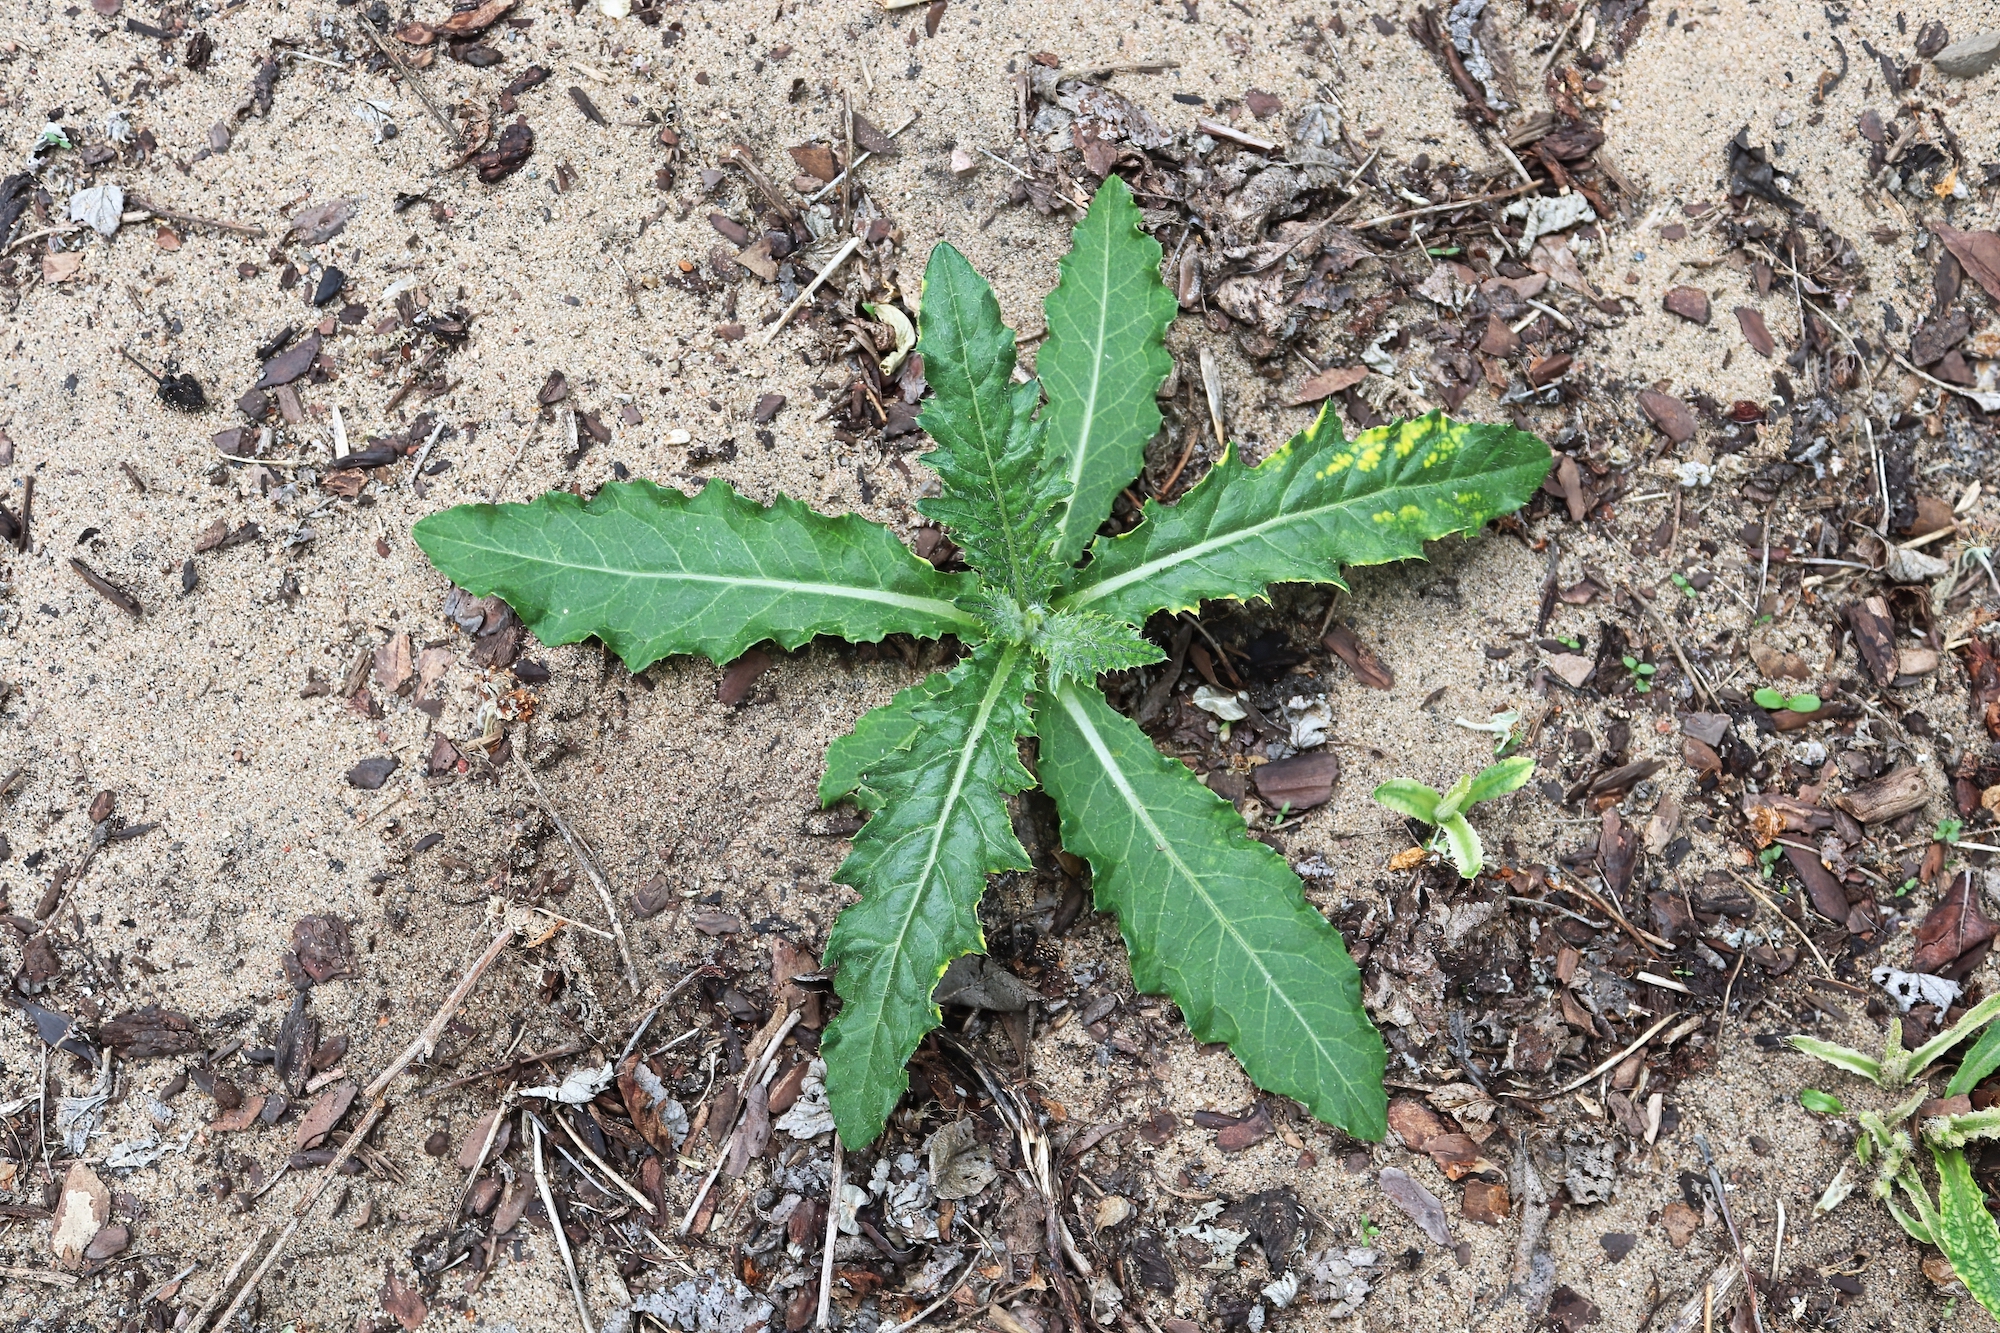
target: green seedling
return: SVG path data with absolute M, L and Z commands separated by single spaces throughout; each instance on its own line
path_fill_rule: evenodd
M 1821 701 L 1815 694 L 1805 693 L 1788 696 L 1774 688 L 1762 687 L 1753 692 L 1753 700 L 1761 707 L 1771 711 L 1786 710 L 1802 714 L 1812 714 L 1821 708 Z
M 1698 591 L 1685 576 L 1674 572 L 1670 577 L 1672 583 L 1684 593 L 1689 599 L 1698 599 L 1700 595 Z
M 949 244 L 933 248 L 924 274 L 915 344 L 932 394 L 921 415 L 940 492 L 916 508 L 949 529 L 971 572 L 943 573 L 912 554 L 890 529 L 852 514 L 829 518 L 783 495 L 763 506 L 713 478 L 695 495 L 641 481 L 605 484 L 590 501 L 560 490 L 525 505 L 466 505 L 422 520 L 414 536 L 436 566 L 469 591 L 502 596 L 544 643 L 599 639 L 636 672 L 673 653 L 727 663 L 761 641 L 794 650 L 821 635 L 869 643 L 897 633 L 969 646 L 955 666 L 906 688 L 831 746 L 818 795 L 828 805 L 850 796 L 869 816 L 835 878 L 860 893 L 834 924 L 823 954 L 844 1005 L 822 1041 L 834 1122 L 850 1148 L 873 1142 L 907 1088 L 906 1061 L 941 1017 L 932 991 L 951 960 L 985 948 L 977 908 L 989 874 L 1030 866 L 1009 822 L 1007 797 L 1040 783 L 1060 812 L 1063 844 L 1090 863 L 1097 906 L 1118 916 L 1138 990 L 1173 997 L 1198 1040 L 1228 1042 L 1252 1080 L 1361 1138 L 1385 1133 L 1384 1048 L 1362 1007 L 1359 971 L 1282 856 L 1248 836 L 1241 815 L 1107 703 L 1096 677 L 1164 657 L 1139 631 L 1155 612 L 1198 611 L 1202 600 L 1257 598 L 1273 583 L 1339 583 L 1339 567 L 1419 558 L 1424 542 L 1476 529 L 1532 496 L 1552 461 L 1546 444 L 1507 425 L 1456 423 L 1438 413 L 1344 437 L 1328 412 L 1254 468 L 1231 449 L 1172 507 L 1147 500 L 1136 528 L 1116 538 L 1098 534 L 1162 423 L 1154 393 L 1173 365 L 1162 338 L 1177 309 L 1128 188 L 1114 176 L 1097 192 L 1044 307 L 1048 331 L 1034 377 L 1015 382 L 1016 341 L 989 286 Z M 1019 756 L 1035 738 L 1035 773 Z
M 1957 846 L 1961 839 L 1964 827 L 1964 822 L 1956 818 L 1945 817 L 1938 820 L 1934 828 L 1932 840 L 1951 846 Z
M 1518 710 L 1506 710 L 1493 715 L 1484 723 L 1471 721 L 1463 718 L 1454 718 L 1454 724 L 1469 730 L 1491 734 L 1496 738 L 1494 749 L 1496 757 L 1502 755 L 1516 743 L 1516 728 L 1520 715 Z
M 1880 1056 L 1802 1035 L 1789 1038 L 1793 1047 L 1897 1095 L 1916 1084 L 1906 1098 L 1887 1110 L 1860 1110 L 1854 1156 L 1876 1173 L 1870 1190 L 1911 1237 L 1941 1250 L 1966 1288 L 1990 1312 L 2000 1317 L 2000 1228 L 1984 1205 L 1983 1193 L 1974 1180 L 1963 1148 L 1970 1142 L 2000 1138 L 2000 1107 L 1923 1119 L 1914 1134 L 1904 1126 L 1931 1096 L 1919 1077 L 1934 1062 L 1976 1034 L 1980 1037 L 1945 1087 L 1945 1098 L 1969 1093 L 2000 1066 L 2000 994 L 1974 1005 L 1956 1024 L 1913 1050 L 1904 1049 L 1901 1019 L 1892 1018 Z M 1920 1173 L 1915 1150 L 1919 1139 L 1928 1150 L 1939 1181 L 1935 1198 Z M 1817 1109 L 1806 1098 L 1825 1095 L 1808 1090 L 1800 1096 L 1807 1109 Z
M 1766 880 L 1771 879 L 1776 862 L 1783 852 L 1783 848 L 1777 844 L 1758 850 L 1756 856 L 1760 869 L 1760 877 Z
M 1632 655 L 1624 655 L 1621 662 L 1631 676 L 1635 690 L 1640 693 L 1648 693 L 1651 688 L 1651 679 L 1657 671 L 1657 666 L 1651 663 L 1641 661 Z
M 1444 793 L 1412 779 L 1392 779 L 1378 786 L 1372 793 L 1373 799 L 1390 810 L 1434 827 L 1430 849 L 1442 842 L 1463 879 L 1475 879 L 1483 867 L 1483 848 L 1478 835 L 1464 815 L 1472 806 L 1516 790 L 1527 782 L 1535 766 L 1532 757 L 1519 756 L 1493 764 L 1476 775 L 1463 775 Z
M 1555 641 L 1562 644 L 1574 652 L 1580 652 L 1582 647 L 1580 637 L 1568 637 L 1557 635 Z

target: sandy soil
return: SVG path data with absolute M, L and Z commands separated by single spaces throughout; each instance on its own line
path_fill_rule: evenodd
M 420 76 L 440 105 L 491 102 L 532 61 L 552 74 L 518 101 L 537 138 L 528 167 L 495 186 L 453 169 L 441 132 L 408 86 L 366 69 L 354 8 L 254 0 L 222 13 L 169 6 L 216 47 L 203 71 L 122 22 L 164 17 L 129 0 L 119 17 L 33 0 L 0 17 L 0 138 L 15 169 L 51 115 L 101 143 L 114 112 L 157 146 L 95 173 L 160 208 L 263 227 L 263 238 L 147 220 L 82 245 L 75 275 L 44 281 L 37 240 L 4 325 L 8 503 L 34 479 L 31 549 L 7 561 L 0 768 L 22 770 L 0 812 L 8 911 L 27 917 L 88 846 L 95 793 L 153 832 L 100 849 L 52 918 L 63 975 L 36 1002 L 93 1020 L 155 1002 L 196 1018 L 205 1046 L 270 1047 L 293 997 L 282 961 L 299 917 L 333 912 L 352 924 L 357 972 L 313 989 L 312 1012 L 364 1082 L 416 1033 L 487 938 L 490 877 L 573 876 L 548 907 L 598 926 L 603 912 L 513 771 L 425 776 L 435 736 L 469 745 L 514 679 L 474 665 L 409 527 L 444 505 L 638 477 L 721 476 L 760 500 L 782 492 L 912 530 L 926 474 L 914 458 L 835 440 L 819 403 L 850 378 L 829 332 L 797 326 L 758 346 L 780 290 L 740 274 L 700 295 L 676 283 L 719 244 L 708 212 L 751 216 L 743 174 L 702 178 L 736 142 L 788 182 L 787 146 L 830 134 L 845 95 L 900 147 L 862 169 L 868 199 L 899 233 L 894 257 L 840 279 L 855 298 L 910 284 L 931 244 L 950 240 L 992 279 L 1011 324 L 1036 331 L 1068 224 L 998 202 L 1009 178 L 990 160 L 961 180 L 948 167 L 953 148 L 1005 150 L 1015 123 L 1013 68 L 1046 49 L 1070 67 L 1164 59 L 1180 67 L 1113 83 L 1173 128 L 1254 86 L 1293 108 L 1328 89 L 1386 163 L 1418 155 L 1505 172 L 1456 114 L 1463 99 L 1402 29 L 1414 7 L 1385 4 L 1386 36 L 1354 5 L 1312 56 L 1298 39 L 1321 5 L 952 3 L 931 38 L 921 8 L 884 13 L 864 0 L 667 6 L 680 32 L 524 0 L 487 70 L 440 59 Z M 1656 233 L 1687 202 L 1722 199 L 1723 142 L 1746 123 L 1829 226 L 1855 243 L 1871 284 L 1853 314 L 1879 340 L 1884 303 L 1907 322 L 1928 299 L 1931 255 L 1912 252 L 1915 228 L 1866 196 L 1857 114 L 1887 101 L 1862 37 L 1906 60 L 1921 21 L 1941 16 L 1960 34 L 2000 25 L 2000 4 L 1850 8 L 1838 28 L 1817 8 L 1728 0 L 1656 12 L 1594 102 L 1618 165 L 1639 187 L 1585 266 L 1593 282 L 1634 302 L 1620 321 L 1566 301 L 1594 330 L 1580 357 L 1609 380 L 1768 402 L 1772 364 L 1744 348 L 1728 309 L 1749 300 L 1778 333 L 1798 328 L 1789 288 L 1758 298 L 1698 227 L 1677 243 Z M 824 746 L 914 676 L 904 663 L 822 646 L 781 658 L 747 708 L 716 704 L 717 667 L 677 658 L 634 678 L 592 646 L 529 650 L 553 674 L 512 736 L 595 849 L 620 898 L 664 875 L 673 906 L 629 927 L 646 997 L 705 960 L 767 976 L 772 929 L 816 949 L 849 893 L 828 883 L 846 843 L 809 831 Z M 1245 1108 L 1254 1092 L 1225 1050 L 1203 1050 L 1131 989 L 1111 922 L 1090 916 L 1038 955 L 1086 993 L 1129 997 L 1113 1024 L 1135 1056 L 1070 1023 L 1037 1033 L 1029 1064 L 1072 1125 L 1181 1113 L 1166 1144 L 1106 1141 L 1081 1166 L 1133 1188 L 1151 1229 L 1185 1225 L 1198 1199 L 1294 1185 L 1327 1241 L 1374 1224 L 1384 1267 L 1356 1327 L 1525 1328 L 1515 1285 L 1518 1226 L 1469 1223 L 1429 1158 L 1296 1122 L 1248 1152 L 1225 1157 L 1186 1115 Z M 1844 1152 L 1791 1099 L 1813 1071 L 1753 1044 L 1791 1009 L 1688 1038 L 1703 1073 L 1676 1086 L 1679 1130 L 1624 1160 L 1614 1201 L 1562 1209 L 1548 1225 L 1555 1274 L 1624 1330 L 1701 1286 L 1730 1248 L 1717 1220 L 1676 1250 L 1658 1223 L 1707 1134 L 1732 1181 L 1736 1222 L 1765 1254 L 1784 1205 L 1787 1265 L 1868 1258 L 1849 1328 L 1988 1328 L 1915 1274 L 1916 1253 L 1865 1198 L 1804 1223 Z M 1393 773 L 1442 783 L 1480 760 L 1490 741 L 1452 723 L 1513 707 L 1542 720 L 1521 656 L 1495 662 L 1482 650 L 1532 633 L 1545 557 L 1491 531 L 1423 566 L 1360 573 L 1341 610 L 1398 674 L 1387 697 L 1326 664 L 1345 773 L 1335 798 L 1283 835 L 1287 856 L 1335 868 L 1310 891 L 1334 919 L 1394 902 L 1385 863 L 1406 839 L 1365 792 Z M 145 1108 L 188 1058 L 120 1062 L 103 1130 L 86 1155 L 153 1134 L 178 1150 L 134 1172 L 99 1168 L 134 1230 L 127 1252 L 71 1288 L 0 1279 L 0 1317 L 17 1328 L 120 1327 L 151 1287 L 196 1262 L 185 1291 L 199 1305 L 243 1244 L 287 1215 L 299 1176 L 272 1181 L 294 1150 L 292 1124 L 212 1133 L 212 1101 L 190 1087 L 158 1127 Z M 494 1095 L 483 1085 L 398 1104 L 372 1140 L 407 1179 L 354 1178 L 339 1216 L 320 1213 L 261 1287 L 260 1328 L 351 1329 L 454 1210 L 457 1144 Z M 406 462 L 349 502 L 220 460 L 212 444 L 272 334 L 338 310 L 304 302 L 330 264 L 366 314 L 329 332 L 330 380 L 300 387 L 303 419 L 280 427 L 274 457 L 325 458 L 336 414 L 355 447 L 430 410 L 445 424 L 420 495 Z M 585 1035 L 617 1045 L 643 1010 L 605 940 L 575 932 L 499 963 L 411 1088 Z M 546 1227 L 531 1227 L 473 1296 L 449 1273 L 428 1321 L 525 1330 L 573 1327 L 576 1313 Z M 1232 346 L 1191 315 L 1169 337 L 1183 365 L 1205 344 L 1224 361 L 1228 422 L 1254 458 L 1307 422 Z M 402 635 L 450 651 L 437 717 L 376 689 L 380 717 L 360 716 L 340 690 L 358 655 Z M 439 365 L 449 391 L 384 407 L 408 373 L 409 328 L 371 332 L 394 308 L 393 285 L 429 309 L 470 311 L 473 333 Z M 0 1023 L 0 1100 L 85 1093 L 92 1071 L 46 1052 L 23 1017 Z M 1656 579 L 1625 556 L 1671 500 L 1624 506 L 1607 534 L 1563 534 L 1562 574 Z M 1484 818 L 1527 861 L 1574 845 L 1590 823 L 1525 793 Z M 1374 1170 L 1398 1164 L 1447 1199 L 1462 1255 L 1440 1251 L 1379 1195 Z M 1650 444 L 1626 396 L 1529 416 L 1545 432 L 1576 424 L 1636 457 Z M 1972 160 L 1994 156 L 2000 104 L 1993 74 L 1944 90 Z M 723 1266 L 749 1191 L 738 1184 L 718 1211 L 717 1247 L 663 1235 L 669 1275 Z M 216 405 L 196 418 L 166 409 L 121 350 L 195 374 Z M 1633 755 L 1669 758 L 1662 792 L 1686 787 L 1666 699 L 1635 714 Z M 1566 16 L 1504 6 L 1516 70 L 1534 72 Z M 282 241 L 290 217 L 342 195 L 359 201 L 343 232 L 321 245 Z M 4 1263 L 47 1269 L 49 1222 L 0 1223 Z M 583 1251 L 586 1295 L 600 1318 L 626 1297 L 614 1254 Z M 1732 531 L 1756 510 L 1726 493 L 1688 496 L 1688 526 Z M 1221 1326 L 1188 1271 L 1145 1315 Z M 1690 280 L 1710 289 L 1718 317 L 1698 328 L 1659 309 L 1665 288 Z M 235 113 L 275 40 L 289 53 L 267 116 Z M 1992 468 L 1971 438 L 1930 479 L 1949 495 Z M 598 414 L 612 435 L 568 467 L 567 407 Z M 80 168 L 64 153 L 42 175 L 57 212 L 21 231 L 55 226 Z M 144 616 L 121 613 L 72 570 L 74 556 L 132 594 Z M 1589 1097 L 1549 1106 L 1548 1133 L 1604 1121 Z M 1853 67 L 1822 107 L 1811 97 L 1839 35 Z M 401 765 L 378 791 L 349 786 L 350 766 L 391 753 Z M 215 520 L 262 528 L 246 545 L 194 553 Z M 4 1202 L 42 1205 L 48 1174 L 24 1161 Z M 733 913 L 747 928 L 712 939 L 687 924 L 697 907 Z M 1560 607 L 1549 632 L 1595 634 L 1601 607 Z M 1686 635 L 1745 618 L 1728 598 L 1708 598 Z M 672 187 L 659 189 L 661 123 L 681 134 Z M 1956 211 L 1959 227 L 1995 225 L 1991 187 Z M 380 144 L 355 107 L 376 99 L 400 131 Z M 662 1040 L 710 1018 L 683 1002 L 659 1020 Z M 1692 870 L 1725 861 L 1721 837 L 1697 834 Z M 560 409 L 536 404 L 551 370 L 572 386 Z M 1457 1074 L 1419 1066 L 1391 1076 L 1430 1087 Z M 231 1078 L 268 1087 L 269 1070 L 230 1059 Z M 1573 700 L 1567 720 L 1605 724 L 1604 707 Z M 1271 1316 L 1281 1327 L 1316 1327 L 1310 1306 Z M 767 426 L 751 413 L 773 391 L 789 401 Z M 1309 625 L 1323 594 L 1278 604 Z M 698 1174 L 667 1180 L 676 1218 Z M 1598 1238 L 1640 1237 L 1614 1266 Z M 1501 414 L 1489 387 L 1461 414 Z M 1941 679 L 1934 716 L 1963 706 Z

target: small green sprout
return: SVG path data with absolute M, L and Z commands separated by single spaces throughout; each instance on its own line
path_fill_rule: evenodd
M 1686 577 L 1678 573 L 1674 573 L 1669 576 L 1672 583 L 1691 599 L 1698 599 L 1700 594 Z
M 1557 635 L 1555 641 L 1567 647 L 1573 652 L 1580 652 L 1582 648 L 1580 637 L 1570 636 L 1568 637 Z
M 1651 687 L 1650 678 L 1657 672 L 1657 665 L 1644 662 L 1629 654 L 1622 657 L 1622 663 L 1632 677 L 1635 690 L 1640 693 L 1648 693 Z
M 1516 742 L 1515 727 L 1519 720 L 1519 710 L 1507 710 L 1493 714 L 1488 721 L 1483 723 L 1475 722 L 1462 718 L 1454 718 L 1454 724 L 1469 730 L 1493 734 L 1496 738 L 1495 747 L 1496 756 L 1504 755 Z
M 1964 827 L 1963 821 L 1955 818 L 1942 818 L 1937 821 L 1932 835 L 1933 841 L 1940 842 L 1950 846 L 1958 846 Z
M 1766 880 L 1771 879 L 1775 862 L 1782 853 L 1782 847 L 1775 844 L 1760 850 L 1757 854 L 1757 860 L 1760 866 L 1761 877 Z
M 1435 831 L 1428 848 L 1443 841 L 1454 865 L 1465 880 L 1476 878 L 1483 866 L 1483 846 L 1463 812 L 1480 803 L 1519 789 L 1527 782 L 1535 766 L 1532 756 L 1517 756 L 1491 765 L 1476 775 L 1463 775 L 1444 793 L 1412 779 L 1400 778 L 1386 781 L 1371 792 L 1374 800 L 1394 812 L 1433 826 Z
M 1358 1232 L 1362 1245 L 1372 1247 L 1373 1239 L 1381 1234 L 1381 1229 L 1372 1222 L 1367 1212 L 1360 1213 Z
M 1764 687 L 1753 692 L 1753 700 L 1761 707 L 1771 711 L 1787 710 L 1802 714 L 1812 714 L 1821 708 L 1821 701 L 1815 694 L 1805 693 L 1788 696 L 1775 689 Z
M 1817 1114 L 1829 1116 L 1838 1116 L 1845 1113 L 1844 1105 L 1838 1097 L 1818 1089 L 1808 1088 L 1800 1091 L 1799 1100 L 1804 1109 Z
M 1894 897 L 1901 898 L 1907 896 L 1919 883 L 1917 877 L 1909 877 L 1894 890 Z

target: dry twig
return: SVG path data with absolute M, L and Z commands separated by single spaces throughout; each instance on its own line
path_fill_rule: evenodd
M 641 991 L 638 976 L 624 928 L 608 881 L 580 837 L 551 802 L 524 757 L 516 750 L 514 756 L 517 767 L 527 779 L 541 807 L 558 829 L 568 848 L 584 870 L 600 897 L 625 970 L 627 982 L 635 995 Z
M 817 1312 L 816 1327 L 823 1329 L 830 1328 L 830 1302 L 840 1198 L 844 1183 L 844 1145 L 837 1129 L 834 1138 L 826 1233 L 824 1239 Z
M 542 1131 L 539 1119 L 529 1116 L 532 1124 L 533 1166 L 539 1193 L 548 1216 L 560 1256 L 564 1264 L 585 1333 L 595 1333 L 581 1284 L 559 1213 L 548 1182 L 542 1151 Z
M 385 42 L 370 19 L 357 9 L 356 17 L 374 45 L 396 68 L 446 134 L 447 140 L 455 151 L 464 151 L 465 144 L 452 122 L 431 97 L 424 85 L 391 44 Z

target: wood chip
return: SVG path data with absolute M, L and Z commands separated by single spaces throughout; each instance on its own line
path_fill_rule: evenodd
M 571 86 L 568 91 L 572 100 L 579 110 L 593 123 L 600 126 L 606 126 L 608 122 L 584 91 L 579 86 Z
M 1895 624 L 1885 599 L 1879 596 L 1872 596 L 1846 607 L 1845 615 L 1854 634 L 1857 648 L 1878 686 L 1890 686 L 1900 673 L 1895 637 Z
M 136 619 L 143 617 L 143 609 L 137 599 L 99 574 L 79 558 L 71 557 L 68 563 L 96 592 L 115 607 Z
M 1373 689 L 1390 690 L 1394 685 L 1393 675 L 1369 646 L 1360 641 L 1351 628 L 1343 623 L 1329 628 L 1322 641 L 1325 647 L 1343 660 L 1355 674 L 1360 683 Z
M 1745 340 L 1760 355 L 1767 358 L 1773 357 L 1775 350 L 1775 342 L 1766 325 L 1762 314 L 1752 307 L 1739 305 L 1733 309 Z
M 1690 286 L 1678 286 L 1668 290 L 1663 299 L 1663 309 L 1691 322 L 1706 326 L 1710 321 L 1711 314 L 1708 295 L 1702 289 Z
M 1649 421 L 1673 443 L 1682 444 L 1692 439 L 1696 429 L 1696 420 L 1690 407 L 1679 399 L 1656 390 L 1646 389 L 1638 394 L 1639 405 Z
M 770 655 L 762 650 L 753 648 L 746 652 L 727 668 L 718 682 L 716 695 L 718 703 L 729 708 L 742 704 L 749 695 L 755 683 L 774 663 Z
M 295 1133 L 295 1146 L 302 1150 L 318 1147 L 335 1127 L 351 1105 L 358 1091 L 358 1084 L 348 1079 L 325 1089 L 301 1119 Z
M 1314 752 L 1276 761 L 1256 768 L 1253 775 L 1259 796 L 1269 805 L 1296 813 L 1326 804 L 1330 800 L 1341 773 L 1339 758 L 1331 752 Z
M 1864 824 L 1879 823 L 1922 808 L 1933 794 L 1919 767 L 1910 765 L 1892 771 L 1861 786 L 1833 797 L 1834 804 Z

